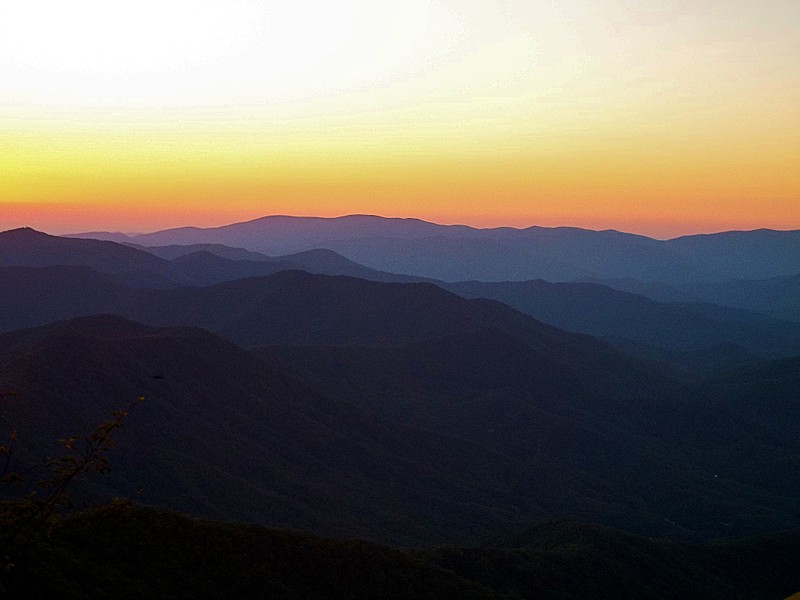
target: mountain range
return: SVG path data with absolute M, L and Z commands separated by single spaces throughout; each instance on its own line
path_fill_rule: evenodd
M 0 233 L 0 395 L 4 422 L 15 429 L 15 459 L 30 467 L 59 452 L 56 440 L 88 430 L 140 395 L 114 450 L 110 475 L 81 480 L 74 497 L 83 506 L 119 496 L 192 515 L 402 545 L 461 544 L 424 555 L 431 573 L 482 597 L 512 597 L 532 571 L 539 574 L 546 529 L 536 529 L 536 543 L 473 549 L 500 535 L 523 536 L 544 521 L 566 517 L 647 537 L 670 536 L 684 544 L 800 528 L 800 412 L 800 323 L 794 320 L 795 232 L 743 232 L 661 242 L 627 234 L 570 229 L 484 230 L 369 217 L 302 219 L 275 217 L 215 230 L 186 229 L 110 240 L 50 236 L 27 228 Z M 683 573 L 703 561 L 686 546 L 653 546 L 580 527 L 556 530 L 654 553 Z M 449 275 L 486 272 L 493 261 L 495 277 L 448 280 L 435 265 L 449 265 Z M 574 274 L 574 281 L 505 278 L 505 274 Z M 494 575 L 467 577 L 476 564 L 490 565 Z
M 142 501 L 215 518 L 249 520 L 393 542 L 466 541 L 530 519 L 567 514 L 650 535 L 670 533 L 693 539 L 754 533 L 800 523 L 794 498 L 800 493 L 800 448 L 785 432 L 799 427 L 792 417 L 759 408 L 765 399 L 752 391 L 758 378 L 781 381 L 782 393 L 770 402 L 776 412 L 793 403 L 797 391 L 792 369 L 777 378 L 775 369 L 689 388 L 658 373 L 625 371 L 630 365 L 609 350 L 563 338 L 556 331 L 517 336 L 486 330 L 379 349 L 355 346 L 271 346 L 253 354 L 200 329 L 149 327 L 118 318 L 99 315 L 0 335 L 0 388 L 18 392 L 4 411 L 32 452 L 44 443 L 87 428 L 130 399 L 145 395 L 115 453 L 116 470 L 105 482 L 110 494 L 130 495 L 139 488 Z M 743 396 L 733 405 L 728 400 L 733 391 Z
M 79 235 L 150 246 L 201 244 L 222 244 L 268 254 L 287 254 L 310 249 L 327 248 L 363 265 L 379 270 L 445 280 L 518 281 L 541 278 L 550 281 L 570 281 L 585 278 L 607 279 L 624 278 L 679 284 L 695 281 L 710 282 L 795 275 L 800 273 L 800 231 L 762 230 L 686 236 L 664 241 L 612 230 L 596 231 L 566 227 L 554 228 L 530 227 L 525 229 L 503 228 L 480 229 L 464 226 L 445 226 L 414 219 L 394 219 L 364 215 L 353 215 L 335 218 L 272 216 L 215 228 L 182 228 L 131 236 L 98 232 Z
M 136 250 L 110 242 L 57 238 L 27 229 L 0 233 L 0 243 L 10 250 L 0 254 L 0 262 L 17 266 L 0 269 L 0 283 L 8 290 L 5 311 L 0 308 L 0 330 L 28 326 L 76 316 L 109 312 L 154 323 L 203 325 L 204 321 L 188 320 L 187 296 L 211 298 L 212 293 L 187 289 L 227 283 L 217 294 L 242 293 L 236 280 L 273 274 L 290 269 L 333 275 L 346 275 L 375 282 L 427 282 L 466 298 L 488 298 L 501 301 L 541 321 L 567 330 L 599 336 L 622 350 L 696 372 L 715 372 L 762 359 L 778 358 L 800 353 L 800 324 L 771 316 L 769 304 L 744 310 L 703 302 L 664 302 L 595 283 L 552 283 L 541 280 L 518 282 L 447 282 L 373 270 L 354 263 L 329 250 L 315 250 L 282 257 L 272 257 L 225 246 L 152 247 Z M 184 320 L 154 320 L 153 311 L 186 313 Z M 81 265 L 103 273 L 97 276 L 87 272 L 64 272 L 66 265 Z M 182 292 L 142 292 L 142 285 L 164 289 L 187 288 Z M 50 269 L 25 267 L 20 265 L 42 265 L 51 263 Z M 125 261 L 113 260 L 119 254 L 125 255 Z

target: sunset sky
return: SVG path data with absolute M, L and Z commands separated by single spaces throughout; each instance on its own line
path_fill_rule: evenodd
M 147 231 L 182 225 L 213 226 L 274 214 L 333 216 L 364 213 L 484 226 L 572 225 L 597 229 L 612 228 L 662 237 L 730 229 L 800 229 L 800 3 L 796 0 L 550 0 L 261 1 L 253 0 L 74 0 L 70 1 L 12 0 L 0 4 L 0 230 L 27 225 L 53 233 L 94 230 Z

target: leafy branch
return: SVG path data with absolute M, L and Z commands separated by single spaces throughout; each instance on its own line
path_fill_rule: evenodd
M 0 558 L 2 570 L 7 571 L 13 567 L 13 557 L 22 549 L 39 541 L 49 533 L 62 513 L 74 507 L 69 494 L 70 487 L 76 479 L 90 472 L 105 474 L 110 471 L 110 464 L 106 453 L 115 446 L 111 435 L 122 427 L 131 409 L 145 398 L 140 396 L 128 408 L 114 411 L 110 420 L 97 426 L 93 432 L 83 437 L 75 435 L 58 440 L 66 453 L 59 457 L 45 460 L 42 466 L 47 474 L 35 484 L 35 488 L 22 499 L 5 499 L 0 502 Z M 0 445 L 0 483 L 5 489 L 22 487 L 26 476 L 11 470 L 12 460 L 17 445 L 17 431 L 11 430 L 8 443 Z

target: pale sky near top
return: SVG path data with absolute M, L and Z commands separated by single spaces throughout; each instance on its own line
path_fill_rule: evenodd
M 798 77 L 800 2 L 785 0 L 711 2 L 606 0 L 578 1 L 407 0 L 400 2 L 346 0 L 341 2 L 223 0 L 51 1 L 4 2 L 0 12 L 0 76 L 3 104 L 36 113 L 38 109 L 130 108 L 158 111 L 171 107 L 266 107 L 312 99 L 306 111 L 351 94 L 350 102 L 379 106 L 437 98 L 469 100 L 468 94 L 487 97 L 519 94 L 531 99 L 577 97 L 590 101 L 629 95 L 703 95 L 704 88 L 724 84 L 732 90 L 745 89 L 748 78 L 790 82 Z
M 661 218 L 657 204 L 686 223 L 701 213 L 707 228 L 715 210 L 732 223 L 767 215 L 767 224 L 789 224 L 788 211 L 797 204 L 800 182 L 790 167 L 800 154 L 800 1 L 786 0 L 688 2 L 684 0 L 514 1 L 510 0 L 294 1 L 213 0 L 63 1 L 28 0 L 0 2 L 0 156 L 9 176 L 0 186 L 0 202 L 108 203 L 153 204 L 157 191 L 141 182 L 162 178 L 171 186 L 158 201 L 164 206 L 187 206 L 196 190 L 236 190 L 241 215 L 253 216 L 265 211 L 308 213 L 373 212 L 377 212 L 499 224 L 504 218 L 518 224 L 564 221 L 613 225 L 615 215 Z M 155 158 L 172 169 L 145 174 Z M 266 163 L 273 168 L 261 180 L 254 169 Z M 450 190 L 463 173 L 465 193 Z M 178 165 L 208 165 L 190 172 Z M 483 207 L 489 197 L 503 206 Z M 441 210 L 417 214 L 435 203 Z

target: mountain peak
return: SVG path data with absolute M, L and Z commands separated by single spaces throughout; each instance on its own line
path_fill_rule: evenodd
M 47 237 L 55 237 L 45 233 L 34 229 L 30 227 L 21 227 L 0 232 L 0 236 L 17 239 L 27 239 Z

